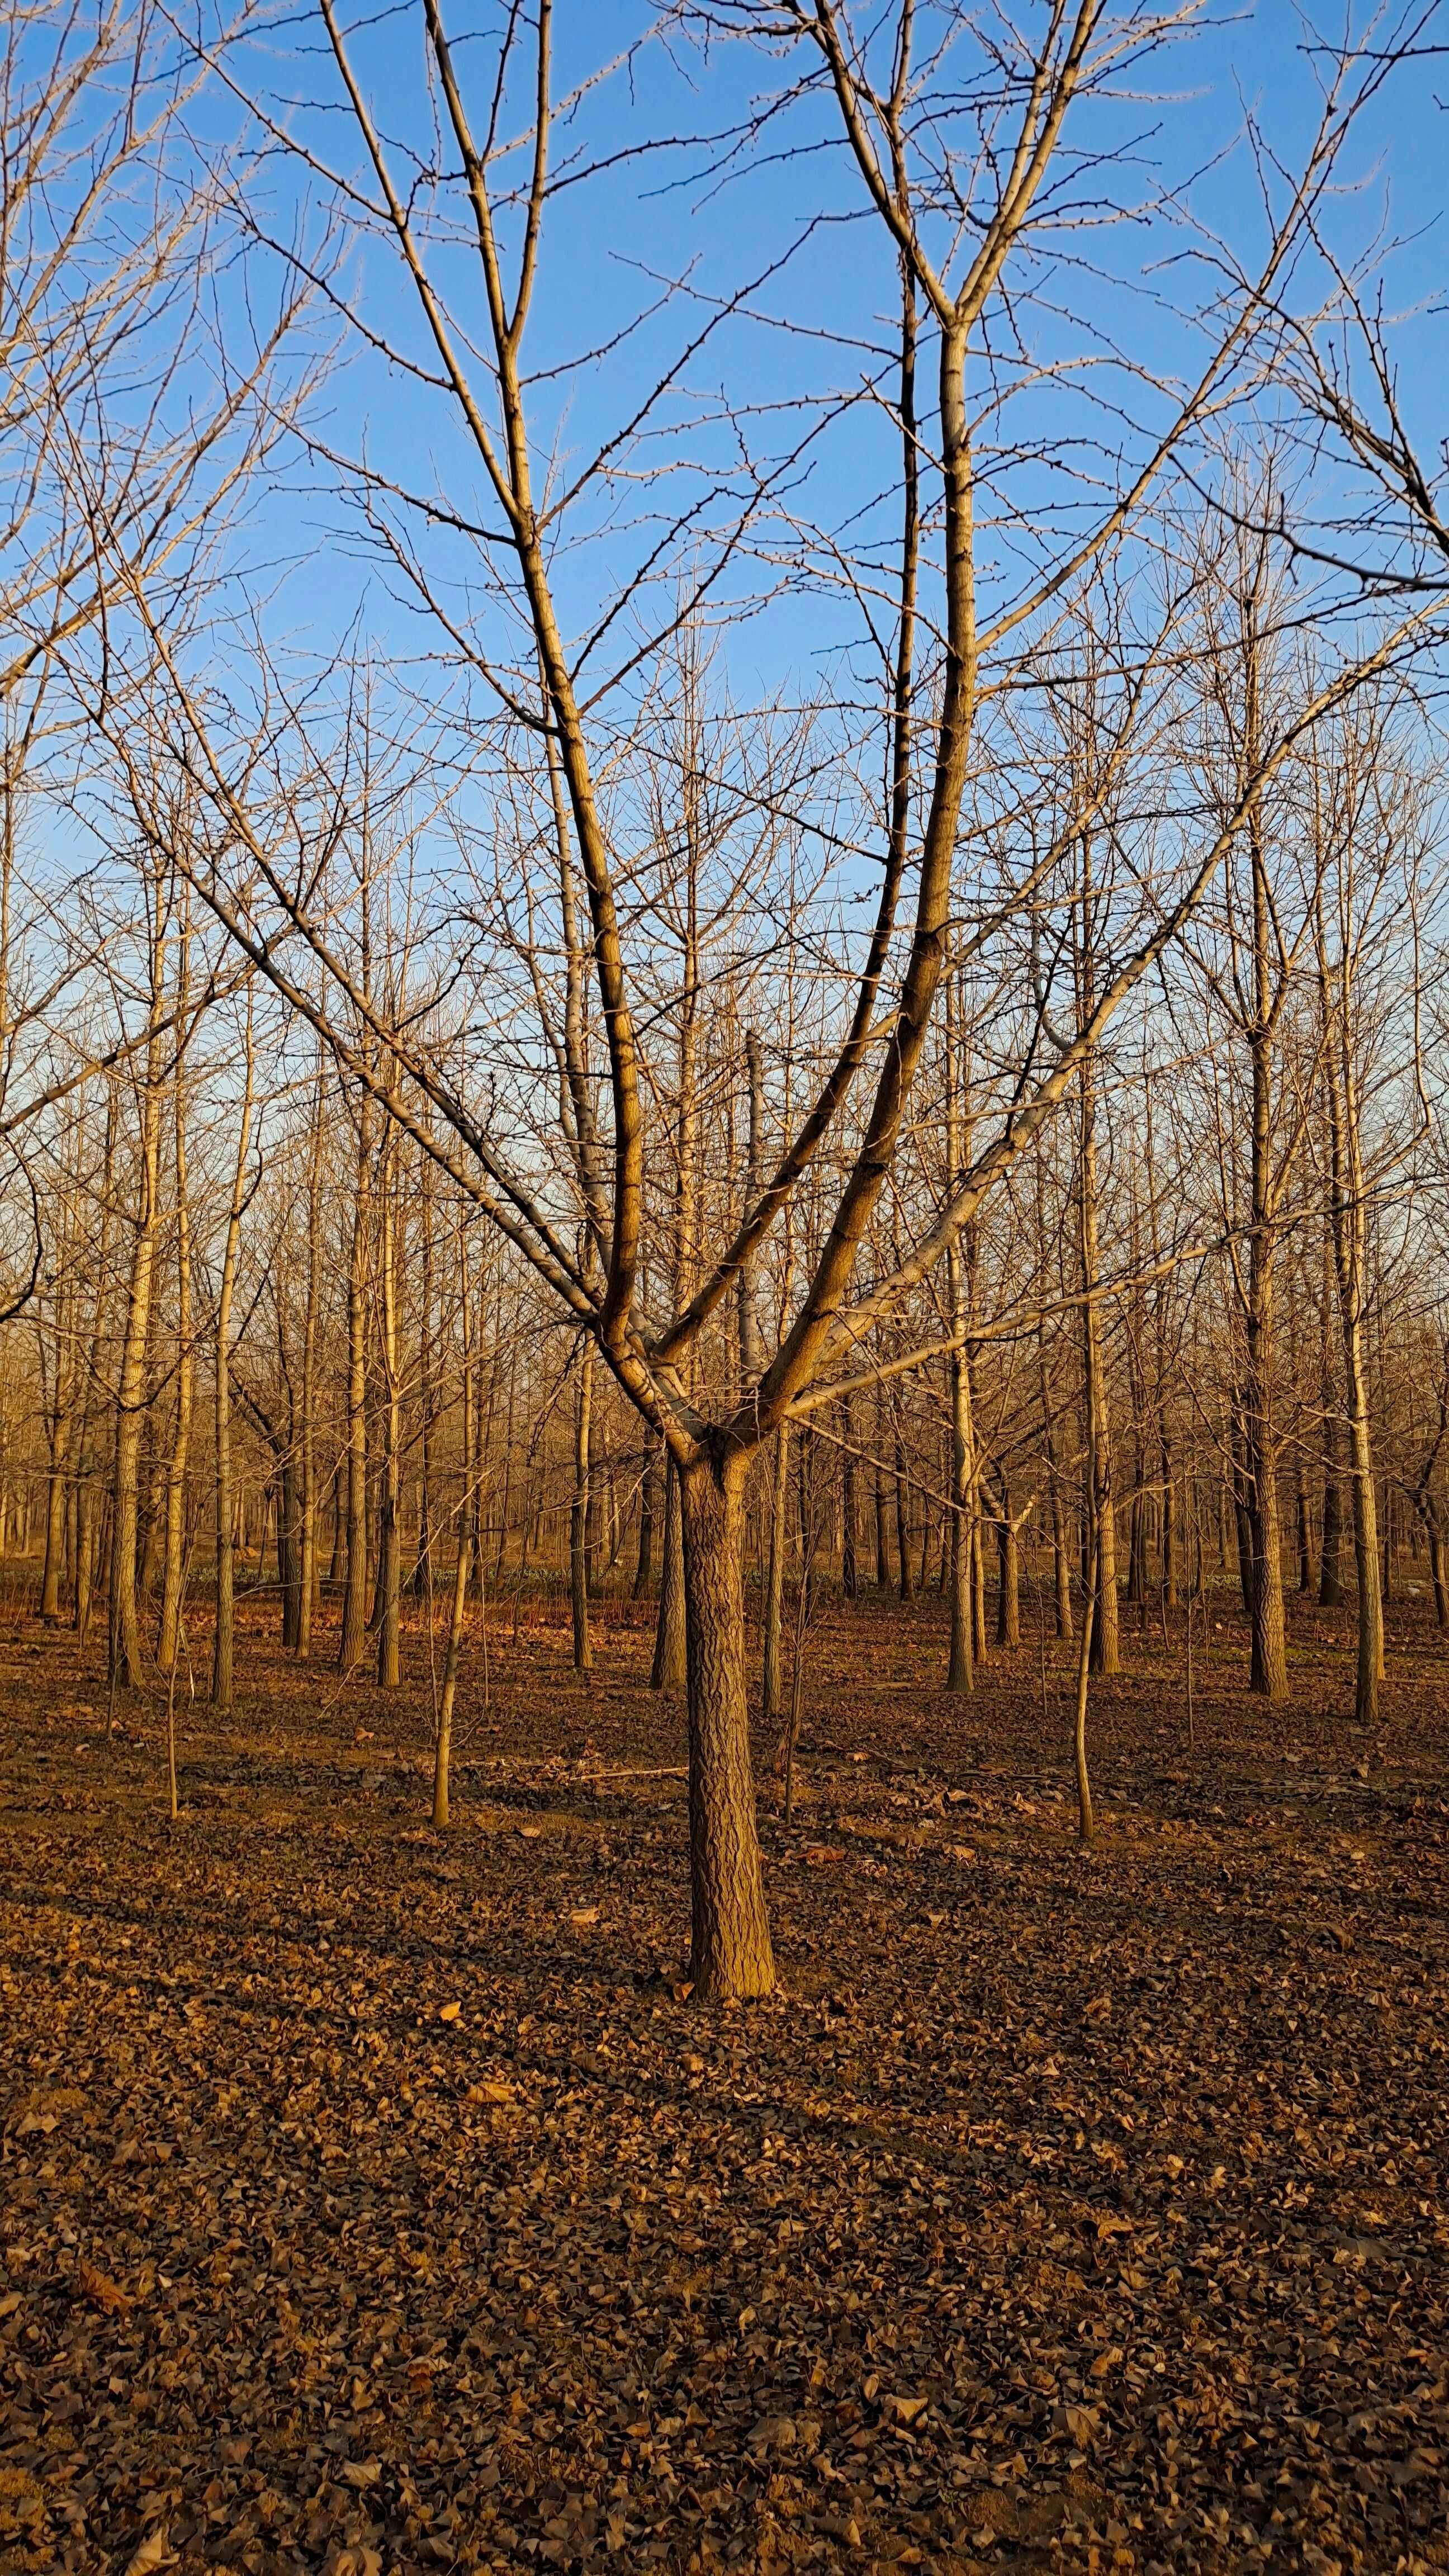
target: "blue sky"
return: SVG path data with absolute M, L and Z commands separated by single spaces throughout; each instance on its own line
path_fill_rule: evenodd
M 774 269 L 743 317 L 718 330 L 686 367 L 683 392 L 630 459 L 634 479 L 607 530 L 586 508 L 557 570 L 562 608 L 573 632 L 586 633 L 615 582 L 715 474 L 737 473 L 740 432 L 719 417 L 722 398 L 739 408 L 758 457 L 802 449 L 790 479 L 791 509 L 859 554 L 893 545 L 896 510 L 877 501 L 895 463 L 885 416 L 859 398 L 895 296 L 890 248 L 841 149 L 833 107 L 809 102 L 711 181 L 701 178 L 701 152 L 650 151 L 551 202 L 525 362 L 551 374 L 532 394 L 536 441 L 569 474 L 624 422 L 659 367 L 699 330 L 716 300 Z M 1056 541 L 1053 511 L 1090 517 L 1115 470 L 1111 450 L 1131 454 L 1199 359 L 1203 343 L 1184 318 L 1204 291 L 1189 235 L 1157 218 L 1061 236 L 1042 302 L 1017 317 L 1035 355 L 1065 372 L 1034 386 L 1007 414 L 1022 445 L 1063 440 L 1085 483 L 1026 455 L 1004 481 L 999 525 L 983 542 L 986 596 L 1006 595 L 1022 567 Z M 1148 69 L 1135 96 L 1089 108 L 1067 132 L 1066 178 L 1077 142 L 1123 155 L 1110 183 L 1120 205 L 1142 205 L 1165 180 L 1194 181 L 1191 208 L 1249 259 L 1264 234 L 1252 165 L 1238 138 L 1247 111 L 1289 169 L 1305 149 L 1316 115 L 1314 29 L 1286 0 L 1261 0 L 1259 7 L 1221 13 Z M 1330 221 L 1351 257 L 1379 237 L 1409 237 L 1385 266 L 1386 301 L 1404 315 L 1435 297 L 1443 274 L 1444 61 L 1401 72 L 1355 133 Z M 554 150 L 600 157 L 679 135 L 726 131 L 779 75 L 779 67 L 742 45 L 717 46 L 708 60 L 653 43 L 587 98 Z M 326 435 L 413 489 L 437 489 L 464 517 L 496 521 L 471 453 L 444 398 L 413 385 L 357 345 L 326 395 Z M 323 491 L 282 507 L 288 553 L 307 568 L 286 601 L 292 636 L 323 652 L 361 600 L 363 629 L 384 651 L 411 632 L 363 545 L 340 536 L 336 510 Z M 735 628 L 729 651 L 743 691 L 817 673 L 859 618 L 830 597 L 828 556 L 815 558 L 815 579 Z M 419 7 L 363 21 L 355 58 L 381 127 L 407 146 L 427 135 Z M 357 143 L 317 30 L 290 18 L 268 68 L 279 92 L 305 100 L 296 128 L 338 167 L 357 168 Z M 642 38 L 652 20 L 638 0 L 561 0 L 557 88 Z M 352 255 L 348 286 L 371 325 L 421 353 L 417 316 L 389 250 L 375 242 Z M 1432 451 L 1442 396 L 1442 322 L 1434 313 L 1405 320 L 1398 336 L 1409 416 Z M 449 16 L 477 120 L 484 119 L 495 0 Z M 476 262 L 466 245 L 441 266 L 462 327 L 483 330 Z M 478 565 L 467 540 L 447 537 L 433 556 L 461 615 Z M 673 285 L 672 300 L 610 351 L 614 334 Z M 278 219 L 289 218 L 293 173 L 278 172 Z M 759 582 L 742 564 L 731 578 L 741 601 Z M 1116 343 L 1157 386 L 1113 364 Z M 671 480 L 682 445 L 691 468 Z

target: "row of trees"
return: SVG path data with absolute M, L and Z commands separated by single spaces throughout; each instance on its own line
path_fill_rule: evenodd
M 316 46 L 250 16 L 191 32 L 121 7 L 91 31 L 39 1 L 11 32 L 7 347 L 10 367 L 3 1016 L 15 1385 L 44 1444 L 46 1614 L 105 1595 L 113 1687 L 175 1668 L 199 1548 L 215 1595 L 212 1698 L 231 1700 L 238 1523 L 266 1492 L 288 1645 L 310 1653 L 325 1568 L 341 1589 L 340 1662 L 396 1682 L 404 1589 L 451 1584 L 443 1756 L 468 1588 L 546 1552 L 564 1455 L 576 1656 L 587 1657 L 590 1568 L 658 1550 L 658 1680 L 687 1690 L 695 1985 L 703 1995 L 768 1992 L 774 1975 L 751 1780 L 745 1577 L 751 1537 L 764 1565 L 765 1701 L 778 1702 L 786 1555 L 858 1583 L 866 1518 L 899 1583 L 944 1582 L 956 1689 L 985 1649 L 984 1559 L 995 1546 L 1004 1638 L 1025 1550 L 1102 1670 L 1121 1652 L 1118 1600 L 1194 1588 L 1223 1495 L 1251 1620 L 1253 1687 L 1284 1695 L 1284 1522 L 1332 1580 L 1352 1528 L 1362 1715 L 1373 1713 L 1397 1500 L 1438 1554 L 1440 1241 L 1438 772 L 1421 692 L 1437 668 L 1444 534 L 1342 237 L 1343 179 L 1427 25 L 1414 11 L 1310 52 L 1311 128 L 1292 169 L 1250 128 L 1256 215 L 1230 239 L 1192 196 L 1187 127 L 1140 186 L 1132 120 L 1201 13 L 1038 0 L 989 27 L 959 0 L 856 12 L 839 0 L 684 0 L 631 17 L 618 58 L 543 0 L 449 31 L 437 2 L 351 30 L 320 0 Z M 706 217 L 696 259 L 651 261 L 659 192 Z M 339 574 L 361 545 L 386 576 L 358 611 Z M 298 587 L 303 511 L 332 514 Z
M 1412 703 L 1385 684 L 1315 734 L 1279 773 L 1145 1007 L 1125 1010 L 1003 1191 L 965 1227 L 959 1262 L 862 1340 L 852 1386 L 800 1411 L 793 1484 L 787 1422 L 750 1494 L 770 1641 L 767 1710 L 778 1698 L 780 1579 L 804 1547 L 820 1577 L 951 1594 L 954 1688 L 985 1652 L 988 1559 L 1000 1642 L 1017 1642 L 1021 1559 L 1042 1577 L 1056 1634 L 1070 1636 L 1092 1529 L 1100 1555 L 1093 1668 L 1116 1668 L 1119 1599 L 1171 1606 L 1232 1558 L 1251 1622 L 1251 1687 L 1285 1695 L 1284 1587 L 1360 1603 L 1359 1715 L 1372 1719 L 1382 1661 L 1381 1589 L 1407 1545 L 1444 1618 L 1446 1327 L 1440 1086 L 1444 916 L 1436 853 L 1441 798 Z M 678 1543 L 660 1442 L 595 1374 L 591 1341 L 555 1315 L 420 1138 L 376 1114 L 373 1092 L 258 1002 L 255 977 L 218 999 L 226 954 L 199 938 L 187 881 L 158 877 L 146 905 L 153 1041 L 58 1105 L 36 1150 L 55 1251 L 12 1335 L 30 1354 L 10 1393 L 10 1488 L 43 1550 L 39 1608 L 89 1628 L 101 1567 L 118 1685 L 173 1668 L 186 1590 L 218 1599 L 212 1698 L 229 1703 L 232 1530 L 278 1588 L 284 1644 L 306 1658 L 325 1581 L 341 1595 L 340 1661 L 397 1682 L 401 1601 L 439 1591 L 466 1523 L 474 1591 L 571 1568 L 579 1664 L 589 1657 L 588 1600 L 600 1587 L 650 1594 Z M 663 1166 L 649 1171 L 649 1229 L 672 1273 L 688 1277 L 700 1233 L 725 1231 L 820 1071 L 818 973 L 758 968 L 745 1030 L 736 986 L 692 950 L 687 906 L 656 1004 L 673 1050 Z M 898 1164 L 865 1260 L 880 1275 L 938 1202 L 974 1121 L 990 1115 L 1003 994 L 953 957 L 928 1080 L 932 1114 Z M 1062 851 L 1071 954 L 1024 960 L 1033 1013 L 1046 1018 L 1055 976 L 1078 1009 L 1099 972 L 1131 861 L 1133 774 L 1125 763 L 1095 823 Z M 810 1204 L 743 1283 L 716 1359 L 737 1387 L 820 1244 Z M 1239 593 L 1240 626 L 1190 719 L 1179 675 L 1166 734 L 1209 759 L 1234 675 L 1239 722 L 1269 684 L 1257 602 Z M 350 906 L 374 970 L 405 991 L 412 961 L 393 912 L 395 855 L 329 902 L 335 940 Z M 1277 655 L 1282 690 L 1302 679 L 1297 645 Z M 679 1679 L 680 1639 L 663 1638 L 660 1672 Z M 688 662 L 675 679 L 697 709 L 702 675 Z

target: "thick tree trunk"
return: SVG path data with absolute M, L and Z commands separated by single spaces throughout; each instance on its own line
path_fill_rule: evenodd
M 692 1973 L 697 1998 L 708 2001 L 768 1995 L 776 1982 L 758 1836 L 746 1697 L 743 1597 L 744 1459 L 735 1457 L 721 1470 L 711 1460 L 692 1466 L 679 1477 L 684 1556 L 688 1683 L 690 1840 L 692 1893 Z

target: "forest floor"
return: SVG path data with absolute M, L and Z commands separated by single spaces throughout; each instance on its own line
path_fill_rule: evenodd
M 762 1753 L 762 1817 L 784 1991 L 767 2005 L 702 2011 L 688 2000 L 681 1716 L 646 1691 L 647 1635 L 626 1612 L 600 1616 L 595 1675 L 576 1680 L 558 1607 L 492 1635 L 487 1709 L 476 1642 L 464 1684 L 452 1830 L 429 1830 L 426 1640 L 401 1694 L 342 1687 L 326 1662 L 298 1673 L 244 1613 L 235 1718 L 182 1709 L 179 1822 L 168 1821 L 164 1704 L 138 1694 L 110 1735 L 98 1657 L 12 1611 L 0 1631 L 0 2571 L 573 2569 L 1422 2570 L 1449 2568 L 1449 1657 L 1416 1605 L 1395 1604 L 1383 1722 L 1369 1742 L 1354 1729 L 1347 1617 L 1297 1616 L 1288 1710 L 1248 1700 L 1242 1626 L 1224 1613 L 1198 1655 L 1194 1745 L 1186 1742 L 1181 1635 L 1125 1633 L 1128 1669 L 1093 1700 L 1098 1843 L 1075 1847 L 1065 1654 L 1043 1675 L 1036 1645 L 991 1659 L 970 1701 L 943 1697 L 940 1608 L 835 1607 L 813 1637 L 791 1833 Z

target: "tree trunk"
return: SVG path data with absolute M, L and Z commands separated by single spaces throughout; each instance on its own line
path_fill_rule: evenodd
M 1431 1520 L 1428 1527 L 1429 1557 L 1437 1627 L 1442 1632 L 1449 1628 L 1449 1585 L 1446 1581 L 1445 1546 L 1443 1537 L 1436 1520 Z
M 1298 1592 L 1307 1597 L 1313 1591 L 1313 1576 L 1309 1503 L 1305 1465 L 1300 1448 L 1296 1469 L 1295 1502 L 1298 1564 Z
M 1095 1293 L 1099 1274 L 1095 1131 L 1095 1084 L 1089 1058 L 1082 1073 L 1082 1125 L 1079 1189 L 1083 1291 L 1083 1387 L 1087 1434 L 1087 1523 L 1096 1571 L 1094 1608 L 1090 1626 L 1090 1672 L 1106 1677 L 1118 1672 L 1120 1660 L 1112 1440 Z
M 395 1166 L 385 1171 L 382 1197 L 380 1259 L 381 1280 L 380 1351 L 383 1391 L 382 1414 L 383 1448 L 380 1477 L 377 1591 L 377 1683 L 384 1688 L 398 1688 L 400 1677 L 401 1532 L 400 1526 L 401 1396 L 397 1301 L 397 1187 Z
M 348 1283 L 348 1365 L 346 1403 L 345 1502 L 345 1584 L 338 1666 L 346 1674 L 361 1665 L 366 1631 L 367 1535 L 367 1268 L 371 1219 L 371 1117 L 369 1096 L 364 1092 L 358 1108 L 358 1151 Z
M 652 1457 L 647 1461 L 641 1482 L 638 1550 L 631 1594 L 634 1600 L 646 1598 L 652 1583 L 655 1515 L 656 1466 Z
M 592 1657 L 589 1617 L 589 1512 L 591 1473 L 591 1431 L 594 1346 L 586 1340 L 580 1351 L 575 1410 L 574 1485 L 570 1516 L 570 1571 L 574 1669 L 581 1674 L 591 1671 Z
M 786 1546 L 788 1455 L 788 1427 L 782 1424 L 773 1441 L 768 1555 L 763 1624 L 761 1719 L 766 1726 L 778 1723 L 782 1704 L 782 1611 Z
M 1336 1461 L 1330 1452 L 1324 1475 L 1322 1515 L 1322 1536 L 1318 1598 L 1321 1606 L 1336 1606 L 1342 1601 L 1342 1507 L 1341 1488 L 1336 1469 Z M 1336 1432 L 1330 1428 L 1329 1437 L 1336 1443 Z
M 302 1588 L 297 1463 L 290 1450 L 280 1461 L 278 1483 L 277 1552 L 282 1604 L 282 1643 L 285 1651 L 296 1653 L 300 1634 Z
M 902 1604 L 908 1603 L 912 1596 L 912 1582 L 909 1541 L 909 1493 L 903 1444 L 898 1434 L 894 1446 L 894 1496 L 898 1581 L 898 1595 Z
M 139 1521 L 139 1464 L 146 1399 L 146 1359 L 150 1327 L 158 1209 L 159 1168 L 160 1032 L 150 1040 L 143 1093 L 137 1181 L 138 1207 L 118 1386 L 109 1591 L 111 1681 L 116 1688 L 134 1687 L 142 1677 L 142 1653 L 137 1589 Z M 157 965 L 153 987 L 159 1011 L 161 978 L 159 959 L 161 936 L 158 922 L 156 937 Z
M 853 1418 L 847 1401 L 843 1416 L 843 1433 L 841 1503 L 842 1522 L 841 1537 L 841 1580 L 844 1599 L 853 1602 L 858 1598 L 859 1586 L 858 1548 L 858 1491 Z
M 1170 1610 L 1178 1606 L 1179 1591 L 1177 1503 L 1173 1453 L 1169 1438 L 1164 1425 L 1159 1434 L 1159 1456 L 1162 1481 L 1161 1556 L 1161 1585 L 1164 1606 Z
M 304 1323 L 301 1391 L 299 1525 L 299 1596 L 296 1652 L 299 1661 L 309 1661 L 319 1585 L 319 1554 L 317 1544 L 316 1403 L 316 1368 L 320 1211 L 320 1166 L 323 1130 L 321 1073 L 319 1069 L 313 1104 L 313 1130 L 309 1157 L 307 1283 Z
M 473 1520 L 469 1487 L 479 1463 L 474 1454 L 476 1435 L 474 1419 L 474 1363 L 469 1343 L 467 1278 L 465 1255 L 463 1292 L 464 1340 L 462 1383 L 462 1430 L 463 1490 L 459 1507 L 457 1547 L 450 1610 L 449 1631 L 435 1745 L 432 1823 L 439 1830 L 449 1824 L 451 1738 L 469 1579 Z
M 757 1827 L 745 1680 L 743 1576 L 743 1492 L 745 1461 L 736 1456 L 722 1470 L 709 1460 L 693 1465 L 678 1477 L 683 1532 L 688 1681 L 690 1846 L 692 1893 L 692 1973 L 696 1995 L 702 2002 L 768 1995 L 776 1982 Z
M 650 1687 L 659 1691 L 676 1692 L 687 1682 L 684 1553 L 678 1470 L 672 1457 L 667 1461 L 660 1597 Z
M 1355 1715 L 1362 1725 L 1373 1725 L 1377 1721 L 1379 1686 L 1384 1674 L 1384 1643 L 1376 1503 L 1360 1318 L 1355 1299 L 1344 1319 L 1346 1409 L 1355 1565 L 1358 1594 L 1356 1700 Z
M 1009 1496 L 1003 1491 L 998 1529 L 998 1559 L 999 1581 L 997 1627 L 997 1644 L 1012 1649 L 1020 1646 L 1019 1552 L 1016 1528 L 1010 1516 Z
M 213 1706 L 224 1713 L 232 1707 L 234 1650 L 234 1573 L 230 1371 L 231 1319 L 243 1207 L 254 1066 L 253 1049 L 252 987 L 248 982 L 245 1023 L 245 1081 L 216 1319 L 214 1440 L 215 1444 L 216 1597 L 211 1698 Z
M 58 1334 L 56 1353 L 56 1391 L 52 1418 L 46 1504 L 46 1537 L 38 1615 L 49 1624 L 60 1619 L 60 1589 L 64 1557 L 69 1455 L 72 1431 L 72 1411 L 70 1401 L 70 1360 Z
M 178 1650 L 186 1550 L 186 1489 L 194 1400 L 195 1361 L 192 1338 L 189 1215 L 182 1067 L 178 1060 L 174 1083 L 175 1175 L 177 1209 L 176 1418 L 166 1486 L 163 1587 L 157 1662 L 161 1673 L 171 1674 Z

